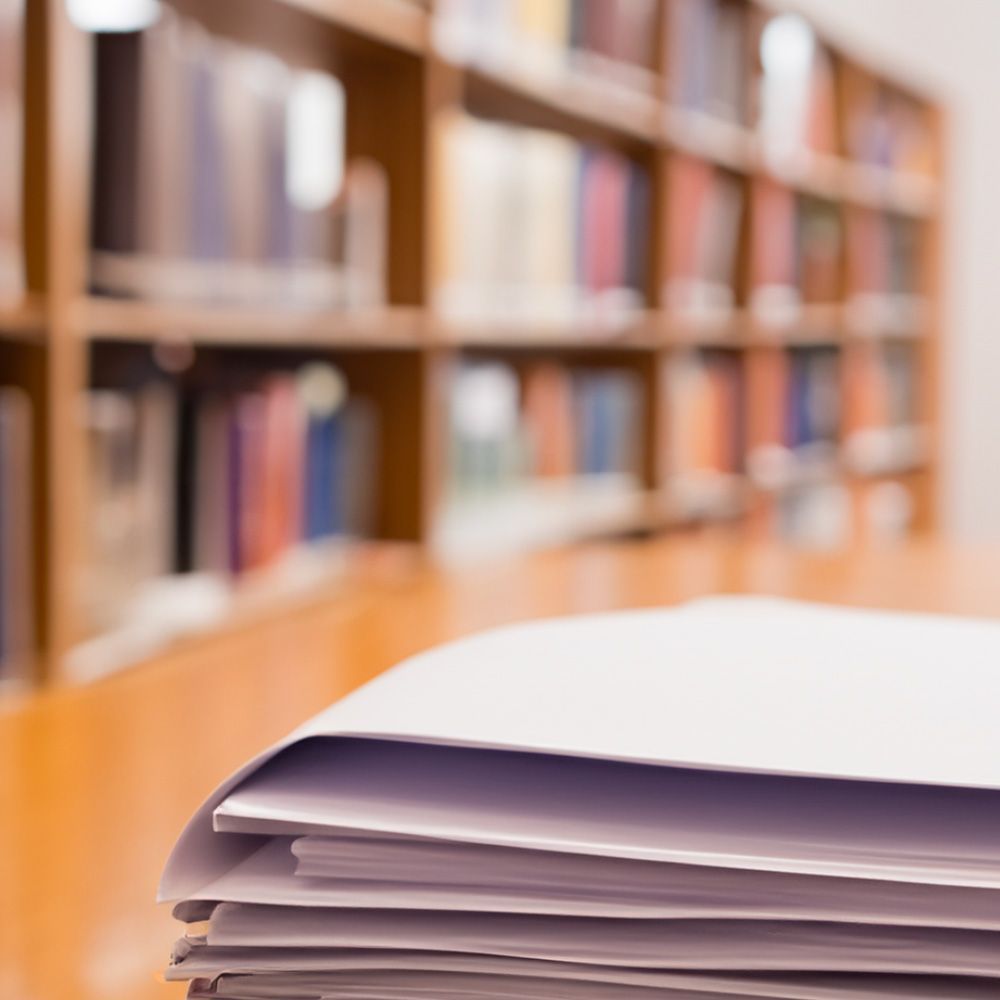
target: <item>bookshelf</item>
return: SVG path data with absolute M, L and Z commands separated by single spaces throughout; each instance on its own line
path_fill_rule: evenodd
M 185 25 L 180 51 L 209 51 L 209 61 L 281 60 L 281 79 L 339 80 L 344 162 L 378 164 L 378 172 L 351 171 L 336 202 L 340 272 L 326 229 L 314 282 L 290 283 L 298 258 L 254 260 L 240 272 L 192 217 L 199 253 L 167 267 L 161 249 L 171 241 L 170 178 L 143 179 L 144 148 L 158 148 L 138 115 L 114 130 L 122 94 L 160 94 L 154 84 L 112 87 L 135 54 L 135 41 L 99 41 L 70 24 L 63 0 L 27 0 L 22 12 L 21 288 L 0 301 L 1 384 L 19 387 L 31 402 L 31 639 L 25 678 L 72 677 L 73 656 L 115 630 L 86 612 L 95 544 L 89 516 L 101 432 L 126 400 L 136 424 L 166 410 L 143 387 L 163 382 L 203 399 L 218 389 L 278 405 L 317 365 L 336 372 L 378 426 L 364 531 L 377 543 L 416 543 L 433 558 L 563 544 L 594 535 L 630 535 L 708 528 L 821 545 L 931 531 L 935 526 L 942 110 L 933 98 L 858 58 L 819 31 L 754 0 L 636 0 L 599 6 L 546 0 L 486 31 L 460 0 L 216 0 L 164 0 L 168 20 Z M 126 180 L 162 207 L 158 222 L 108 202 L 108 136 L 136 145 Z M 769 82 L 767 33 L 809 55 L 799 105 L 782 106 L 795 81 Z M 506 400 L 483 417 L 475 386 Z M 250 177 L 257 147 L 245 144 L 234 154 Z M 104 408 L 89 426 L 80 418 L 85 395 Z M 216 182 L 229 198 L 223 133 Z M 220 601 L 224 622 L 253 597 Z M 268 591 L 253 571 L 235 592 Z M 463 381 L 475 429 L 460 425 Z M 354 558 L 339 551 L 330 559 L 339 577 Z M 833 392 L 835 417 L 811 413 Z M 116 271 L 96 266 L 110 246 Z M 798 123 L 798 134 L 781 133 L 775 120 Z M 366 219 L 379 239 L 357 241 Z M 539 204 L 556 220 L 536 223 Z M 488 150 L 504 150 L 500 172 Z

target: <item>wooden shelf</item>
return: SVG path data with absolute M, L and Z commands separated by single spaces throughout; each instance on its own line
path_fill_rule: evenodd
M 850 163 L 845 166 L 844 189 L 843 195 L 846 200 L 859 205 L 916 217 L 925 217 L 933 215 L 937 207 L 937 186 L 932 178 L 923 175 L 902 173 L 862 164 Z
M 750 346 L 758 347 L 777 346 L 816 346 L 842 343 L 844 336 L 844 316 L 842 306 L 838 303 L 823 303 L 819 304 L 802 304 L 789 319 L 771 322 L 753 315 L 747 317 L 747 341 Z
M 657 310 L 645 310 L 634 317 L 582 318 L 578 321 L 550 322 L 529 319 L 491 322 L 449 320 L 415 307 L 393 307 L 357 313 L 329 313 L 135 301 L 90 295 L 77 303 L 73 325 L 82 339 L 143 343 L 166 339 L 206 345 L 257 348 L 312 347 L 349 350 L 453 347 L 458 349 L 607 351 L 694 347 L 739 349 L 843 344 L 847 339 L 858 341 L 886 339 L 919 340 L 922 332 L 909 328 L 860 329 L 847 324 L 841 303 L 805 305 L 792 318 L 772 323 L 758 319 L 741 307 L 717 318 L 701 318 Z M 24 324 L 25 336 L 34 336 L 33 327 Z
M 515 485 L 508 490 L 478 498 L 464 498 L 446 503 L 441 512 L 431 542 L 433 553 L 447 564 L 568 544 L 589 539 L 647 532 L 663 526 L 663 518 L 655 492 L 616 480 L 620 477 L 578 477 L 567 480 L 539 479 Z
M 646 311 L 635 317 L 610 317 L 551 323 L 530 320 L 504 323 L 462 323 L 429 317 L 426 321 L 427 338 L 430 343 L 465 348 L 476 348 L 585 350 L 641 350 L 655 348 L 656 340 L 651 311 Z
M 285 5 L 305 12 L 332 24 L 391 47 L 418 54 L 425 53 L 427 45 L 429 18 L 425 9 L 408 0 L 350 0 L 279 0 Z
M 654 341 L 661 346 L 672 348 L 705 347 L 739 347 L 744 345 L 747 326 L 746 310 L 738 308 L 708 313 L 693 311 L 658 310 L 650 312 L 646 320 L 646 327 Z
M 756 168 L 755 137 L 752 131 L 742 126 L 704 114 L 675 107 L 667 106 L 664 112 L 660 139 L 664 145 L 737 172 L 750 173 Z
M 39 297 L 27 297 L 19 302 L 0 305 L 0 340 L 10 340 L 34 343 L 42 343 L 46 340 L 47 326 L 47 314 L 43 300 Z
M 659 508 L 668 526 L 681 527 L 697 523 L 729 520 L 739 516 L 745 511 L 751 485 L 746 475 L 735 473 L 707 472 L 696 474 L 676 474 L 671 476 L 658 497 Z
M 331 313 L 132 301 L 90 295 L 80 301 L 75 312 L 75 327 L 81 337 L 90 340 L 116 340 L 142 342 L 161 339 L 177 339 L 203 345 L 254 347 L 307 347 L 353 349 L 405 349 L 419 346 L 421 335 L 421 315 L 419 310 L 406 308 L 388 308 L 356 313 Z
M 610 84 L 604 78 L 567 69 L 549 74 L 527 73 L 517 67 L 503 68 L 469 66 L 461 68 L 466 99 L 473 109 L 479 109 L 531 125 L 558 128 L 569 132 L 654 145 L 658 136 L 657 122 L 659 102 L 651 95 L 616 84 Z
M 642 390 L 640 484 L 617 496 L 596 499 L 580 491 L 554 500 L 522 495 L 517 502 L 528 522 L 536 501 L 554 526 L 543 544 L 607 533 L 628 533 L 742 517 L 759 493 L 745 475 L 673 480 L 662 474 L 675 458 L 668 426 L 678 382 L 660 378 L 662 367 L 687 348 L 710 351 L 697 361 L 744 376 L 747 414 L 766 381 L 740 369 L 769 363 L 768 350 L 830 344 L 863 361 L 866 341 L 912 341 L 919 398 L 933 418 L 938 363 L 936 282 L 941 196 L 934 179 L 808 153 L 779 162 L 768 157 L 758 129 L 666 104 L 671 65 L 662 22 L 670 15 L 663 0 L 644 67 L 626 67 L 571 48 L 550 61 L 515 41 L 489 64 L 461 65 L 436 50 L 434 4 L 402 0 L 257 0 L 219 5 L 167 0 L 209 33 L 263 51 L 295 68 L 327 71 L 341 79 L 346 97 L 344 141 L 348 159 L 371 158 L 384 165 L 388 184 L 386 294 L 395 305 L 362 311 L 299 310 L 276 297 L 277 307 L 134 299 L 89 294 L 87 282 L 103 219 L 91 218 L 93 168 L 111 122 L 96 114 L 94 39 L 72 27 L 61 2 L 51 4 L 44 18 L 28 4 L 26 136 L 25 262 L 34 286 L 45 280 L 47 294 L 0 307 L 0 347 L 9 377 L 28 392 L 37 414 L 36 520 L 44 542 L 34 556 L 46 674 L 55 676 L 67 651 L 85 632 L 85 607 L 76 595 L 87 532 L 72 501 L 88 489 L 87 442 L 77 403 L 90 386 L 129 389 L 134 355 L 147 353 L 124 345 L 180 344 L 210 348 L 195 374 L 208 382 L 233 361 L 259 372 L 300 360 L 293 352 L 331 352 L 353 391 L 373 404 L 379 421 L 376 531 L 387 537 L 429 540 L 449 487 L 445 386 L 454 360 L 497 359 L 518 379 L 539 360 L 576 368 L 627 370 Z M 649 180 L 648 265 L 640 278 L 650 306 L 627 318 L 594 315 L 571 322 L 522 318 L 477 322 L 451 321 L 431 311 L 435 280 L 442 272 L 439 152 L 434 119 L 460 108 L 484 118 L 558 131 L 584 145 L 605 146 L 630 158 Z M 669 211 L 680 217 L 669 156 L 676 150 L 715 164 L 746 186 L 768 176 L 804 196 L 827 200 L 846 217 L 866 208 L 922 220 L 915 230 L 914 292 L 926 296 L 927 309 L 904 302 L 852 301 L 794 309 L 766 323 L 745 304 L 755 279 L 759 211 L 768 226 L 766 207 L 745 198 L 730 275 L 739 307 L 713 316 L 658 308 L 664 274 L 675 267 Z M 839 483 L 935 469 L 933 425 L 922 452 L 876 448 L 868 473 L 836 456 Z M 834 46 L 836 73 L 864 73 L 895 88 L 888 74 L 861 68 L 850 53 Z M 933 102 L 917 99 L 933 146 L 940 142 L 940 111 Z M 931 512 L 936 476 L 914 479 L 916 507 Z M 844 231 L 837 264 L 842 274 L 851 274 L 857 251 Z M 734 0 L 757 31 L 760 0 Z M 846 78 L 836 82 L 848 117 L 856 107 Z M 747 95 L 757 86 L 756 70 L 749 66 L 738 84 Z M 565 501 L 572 531 L 550 512 Z M 791 470 L 795 483 L 817 474 L 815 469 Z M 188 216 L 196 202 L 176 191 Z M 713 350 L 759 353 L 716 358 Z M 202 282 L 221 297 L 219 283 Z
M 843 201 L 847 193 L 845 186 L 847 162 L 839 157 L 819 154 L 804 150 L 790 162 L 782 164 L 775 163 L 769 156 L 764 146 L 758 143 L 755 147 L 756 171 L 773 179 L 802 194 L 830 201 Z
M 869 429 L 852 434 L 845 440 L 842 452 L 842 462 L 846 473 L 850 476 L 861 479 L 893 476 L 917 471 L 929 466 L 931 461 L 928 428 L 921 424 L 913 424 Z
M 855 163 L 843 157 L 817 154 L 806 150 L 790 162 L 779 164 L 770 159 L 754 130 L 705 114 L 668 106 L 665 112 L 661 139 L 665 146 L 711 162 L 737 173 L 767 176 L 803 194 L 831 201 L 844 202 L 916 217 L 933 215 L 937 205 L 936 185 L 931 177 L 902 173 Z
M 318 604 L 330 605 L 361 597 L 374 585 L 393 585 L 408 578 L 421 559 L 415 546 L 397 543 L 369 542 L 299 553 L 291 566 L 286 558 L 285 563 L 254 571 L 231 585 L 226 603 L 211 619 L 185 625 L 174 620 L 168 628 L 125 622 L 121 627 L 86 639 L 69 652 L 63 679 L 74 683 L 87 682 L 155 657 L 168 656 L 226 636 L 257 623 L 307 611 Z M 172 581 L 183 586 L 182 577 Z
M 842 307 L 837 303 L 825 304 L 809 304 L 801 306 L 792 317 L 780 322 L 767 322 L 755 317 L 750 310 L 743 308 L 734 309 L 729 315 L 710 320 L 687 319 L 666 313 L 653 313 L 649 321 L 659 333 L 658 340 L 668 346 L 685 347 L 714 347 L 736 349 L 822 345 L 836 345 L 843 342 L 845 335 Z

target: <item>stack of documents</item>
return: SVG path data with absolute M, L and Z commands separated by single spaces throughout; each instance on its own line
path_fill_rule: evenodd
M 480 634 L 415 657 L 339 702 L 233 776 L 198 812 L 175 847 L 160 889 L 188 930 L 175 947 L 167 978 L 189 980 L 191 998 L 329 1000 L 649 1000 L 775 997 L 797 1000 L 1000 997 L 1000 623 L 835 609 L 765 599 L 718 598 L 681 607 L 531 623 Z

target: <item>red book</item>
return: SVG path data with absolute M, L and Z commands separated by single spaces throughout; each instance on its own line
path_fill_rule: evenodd
M 554 364 L 540 364 L 531 368 L 524 379 L 523 396 L 523 416 L 533 453 L 533 474 L 545 477 L 567 477 L 573 474 L 575 447 L 573 421 L 573 405 L 571 376 L 565 367 Z
M 747 371 L 749 408 L 747 430 L 747 447 L 750 452 L 757 448 L 785 444 L 785 402 L 787 394 L 788 364 L 787 353 L 780 347 L 749 351 L 746 361 Z
M 678 154 L 671 156 L 668 173 L 666 279 L 670 282 L 699 279 L 699 245 L 707 206 L 714 179 L 714 167 L 707 162 Z
M 605 152 L 590 152 L 585 155 L 582 184 L 582 281 L 587 290 L 601 291 L 622 286 L 624 282 L 625 256 L 625 236 L 627 205 L 628 164 L 621 157 Z
M 266 563 L 274 561 L 302 538 L 302 498 L 304 422 L 294 378 L 289 375 L 277 375 L 269 380 L 264 391 L 263 460 L 261 490 L 260 536 L 260 559 Z
M 259 566 L 262 560 L 262 489 L 264 469 L 264 444 L 265 400 L 259 393 L 247 393 L 240 396 L 234 408 L 234 430 L 236 445 L 234 507 L 237 529 L 237 545 L 231 562 L 238 573 Z
M 886 218 L 876 211 L 856 208 L 849 212 L 847 230 L 848 278 L 851 294 L 876 293 L 886 292 L 889 284 L 888 275 L 889 254 L 888 239 L 888 224 Z
M 754 181 L 752 200 L 752 262 L 753 284 L 756 289 L 762 286 L 792 286 L 796 285 L 795 260 L 796 211 L 795 196 L 792 191 L 769 179 L 759 178 Z

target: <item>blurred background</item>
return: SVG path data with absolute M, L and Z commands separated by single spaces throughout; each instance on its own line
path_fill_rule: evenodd
M 11 687 L 100 677 L 245 615 L 284 609 L 404 550 L 449 566 L 600 537 L 731 536 L 813 549 L 898 545 L 918 535 L 981 541 L 1000 539 L 1000 465 L 996 453 L 1000 286 L 989 272 L 996 257 L 1000 140 L 991 124 L 1000 7 L 989 0 L 813 0 L 777 5 L 742 0 L 0 0 L 0 680 Z
M 0 0 L 0 997 L 33 1000 L 181 996 L 158 978 L 177 930 L 154 898 L 158 872 L 186 818 L 224 775 L 335 698 L 413 652 L 476 628 L 529 616 L 672 602 L 717 591 L 775 593 L 834 602 L 996 614 L 990 544 L 1000 542 L 1000 340 L 992 327 L 1000 311 L 1000 131 L 996 127 L 998 0 Z

